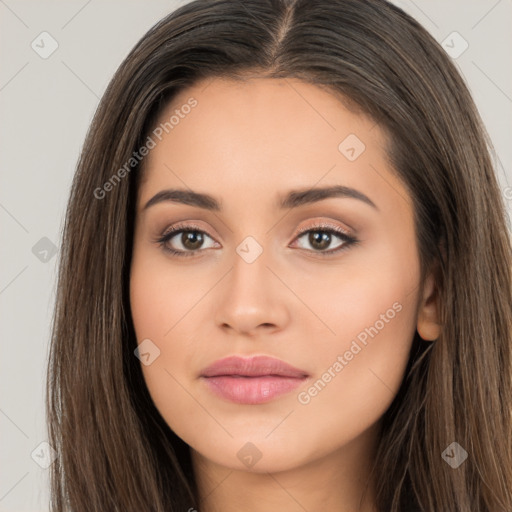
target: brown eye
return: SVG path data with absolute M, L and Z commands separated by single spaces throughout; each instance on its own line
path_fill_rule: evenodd
M 344 250 L 350 246 L 357 243 L 357 239 L 338 228 L 326 226 L 317 226 L 306 230 L 302 230 L 296 240 L 305 239 L 308 246 L 310 247 L 300 247 L 309 251 L 328 256 Z M 337 238 L 340 242 L 336 246 L 332 247 L 332 245 Z M 332 250 L 327 250 L 330 246 Z
M 315 249 L 322 250 L 326 249 L 330 246 L 331 242 L 331 233 L 326 232 L 314 231 L 310 231 L 308 235 L 308 243 Z
M 183 227 L 181 226 L 175 226 L 169 230 L 159 239 L 157 241 L 165 251 L 178 256 L 192 256 L 201 250 L 213 247 L 215 243 L 212 238 L 208 234 L 201 230 L 192 226 Z M 214 243 L 209 246 L 205 247 L 205 243 L 206 239 L 210 239 Z
M 182 231 L 180 242 L 186 249 L 191 250 L 196 250 L 200 248 L 204 240 L 203 234 L 198 231 Z

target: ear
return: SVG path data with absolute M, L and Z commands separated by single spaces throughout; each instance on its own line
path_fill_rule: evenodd
M 440 307 L 439 298 L 439 294 L 434 273 L 430 273 L 425 280 L 422 296 L 418 308 L 417 327 L 417 331 L 419 335 L 423 340 L 434 341 L 438 338 L 441 332 L 441 326 L 439 322 L 439 313 Z

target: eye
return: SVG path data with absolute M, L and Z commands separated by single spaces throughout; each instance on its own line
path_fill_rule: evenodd
M 181 225 L 179 224 L 167 230 L 156 242 L 161 246 L 163 250 L 175 256 L 182 257 L 194 256 L 201 250 L 215 247 L 216 242 L 205 231 L 194 225 Z M 295 240 L 305 239 L 306 243 L 313 247 L 307 251 L 316 253 L 322 256 L 330 256 L 346 249 L 352 245 L 358 244 L 358 240 L 338 227 L 327 224 L 321 224 L 301 230 Z M 332 245 L 333 237 L 341 241 L 335 248 L 328 251 L 324 250 Z M 206 247 L 204 245 L 206 239 L 210 239 L 214 243 Z
M 307 245 L 308 243 L 312 249 L 306 249 L 311 252 L 314 252 L 323 256 L 329 256 L 331 255 L 347 249 L 358 242 L 356 238 L 350 235 L 340 228 L 326 224 L 322 224 L 301 230 L 299 234 L 296 238 L 297 240 L 304 239 Z M 337 246 L 330 250 L 324 250 L 332 245 L 333 237 L 341 241 Z
M 204 247 L 205 237 L 214 240 L 207 234 L 196 226 L 190 225 L 185 226 L 181 225 L 176 225 L 165 232 L 163 236 L 156 241 L 156 242 L 160 244 L 163 250 L 177 256 L 182 257 L 192 256 L 201 249 L 209 248 L 213 247 Z

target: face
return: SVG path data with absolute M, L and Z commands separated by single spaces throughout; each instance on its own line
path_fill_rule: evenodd
M 344 107 L 336 97 L 325 90 L 298 80 L 254 79 L 244 83 L 218 79 L 197 83 L 174 98 L 160 119 L 167 127 L 154 127 L 144 177 L 138 193 L 130 287 L 132 316 L 141 356 L 141 367 L 151 398 L 170 428 L 203 458 L 226 467 L 258 472 L 283 470 L 303 465 L 343 449 L 373 429 L 392 401 L 402 381 L 418 319 L 420 273 L 411 198 L 386 159 L 384 132 L 371 120 Z M 242 358 L 238 365 L 231 362 L 209 373 L 205 370 L 218 360 L 233 356 Z M 267 356 L 279 360 L 269 363 L 254 356 Z

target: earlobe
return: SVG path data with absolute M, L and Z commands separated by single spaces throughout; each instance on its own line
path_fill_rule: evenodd
M 441 328 L 439 314 L 439 295 L 435 280 L 434 274 L 432 273 L 426 278 L 418 312 L 417 325 L 417 332 L 422 339 L 428 341 L 435 341 L 439 336 L 441 332 Z

